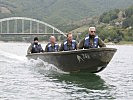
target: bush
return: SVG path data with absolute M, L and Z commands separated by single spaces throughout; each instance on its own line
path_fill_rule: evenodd
M 116 10 L 112 10 L 108 12 L 103 13 L 100 17 L 99 20 L 99 22 L 108 23 L 113 20 L 118 18 L 119 9 L 114 9 Z

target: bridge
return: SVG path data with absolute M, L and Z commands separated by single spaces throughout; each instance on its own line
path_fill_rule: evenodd
M 61 35 L 66 36 L 62 31 L 47 23 L 39 20 L 25 17 L 12 17 L 8 18 L 0 19 L 0 36 L 11 35 Z

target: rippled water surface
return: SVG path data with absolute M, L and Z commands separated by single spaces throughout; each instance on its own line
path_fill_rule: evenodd
M 53 65 L 49 64 L 38 59 L 39 60 L 29 60 L 25 57 L 27 48 L 28 48 L 29 44 L 25 43 L 0 43 L 0 100 L 86 100 L 93 99 L 108 100 L 110 99 L 115 100 L 113 99 L 122 100 L 128 100 L 133 99 L 133 46 L 120 45 L 120 46 L 116 45 L 110 46 L 107 47 L 113 47 L 118 49 L 117 53 L 115 55 L 110 63 L 105 70 L 97 74 L 81 73 L 67 73 L 62 71 L 58 69 Z

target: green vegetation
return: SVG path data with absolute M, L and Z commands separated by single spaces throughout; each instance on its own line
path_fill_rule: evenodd
M 127 41 L 133 41 L 133 5 L 133 0 L 122 0 L 72 0 L 1 0 L 0 3 L 0 18 L 10 17 L 14 16 L 18 16 L 34 18 L 48 23 L 58 28 L 64 32 L 68 32 L 71 31 L 75 33 L 76 33 L 75 38 L 77 34 L 77 33 L 84 32 L 83 33 L 80 38 L 83 38 L 88 32 L 88 27 L 91 26 L 96 26 L 97 28 L 97 32 L 101 38 L 107 42 L 114 41 L 112 42 Z M 28 23 L 26 28 L 28 33 Z M 18 29 L 19 32 L 22 29 Z M 127 9 L 128 6 L 132 6 L 128 8 Z M 3 9 L 4 6 L 4 11 Z
M 11 13 L 1 13 L 0 11 L 0 18 L 2 18 L 14 16 L 21 16 L 35 18 L 46 22 L 53 25 L 58 28 L 65 32 L 73 29 L 78 27 L 80 26 L 75 25 L 74 22 L 87 18 L 93 17 L 94 16 L 98 16 L 103 13 L 103 12 L 108 11 L 111 9 L 118 8 L 124 8 L 132 4 L 133 4 L 133 0 L 126 0 L 126 3 L 125 0 L 86 0 L 1 0 L 0 3 L 0 7 L 5 7 L 9 9 Z M 114 17 L 116 16 L 112 16 L 110 17 Z M 60 26 L 64 25 L 63 26 L 63 27 Z M 67 30 L 66 28 L 67 26 Z
M 115 9 L 108 12 L 103 13 L 99 18 L 99 23 L 95 23 L 91 26 L 96 26 L 97 28 L 97 32 L 100 37 L 106 42 L 110 42 L 119 43 L 117 42 L 124 43 L 132 43 L 133 41 L 133 6 L 130 7 L 124 10 L 119 9 Z M 85 30 L 81 36 L 82 39 L 88 32 L 88 29 L 86 30 Z M 127 41 L 125 42 L 120 42 L 122 41 Z M 92 25 L 87 25 L 90 26 Z
M 101 15 L 99 19 L 99 22 L 111 24 L 111 23 L 115 24 L 117 22 L 122 22 L 122 27 L 125 28 L 132 27 L 133 25 L 133 6 L 130 7 L 124 10 L 117 9 L 109 11 L 110 12 L 106 12 Z
M 129 44 L 133 44 L 133 41 L 120 41 L 118 44 L 122 45 L 124 44 L 128 45 L 127 44 L 131 45 Z
M 103 13 L 100 17 L 99 20 L 99 21 L 104 23 L 108 23 L 113 20 L 118 18 L 119 9 L 114 9 L 116 10 L 112 10 L 108 12 Z
M 123 22 L 123 26 L 124 28 L 131 27 L 133 26 L 133 6 L 131 6 L 131 7 L 125 10 L 125 16 L 126 18 Z
M 97 27 L 97 33 L 101 39 L 105 41 L 106 42 L 112 42 L 117 43 L 121 41 L 130 41 L 131 42 L 132 41 L 133 43 L 133 28 L 131 29 L 127 29 L 119 28 L 114 26 L 110 27 L 103 26 L 101 27 Z M 81 36 L 81 38 L 85 37 L 86 34 L 88 34 L 88 30 L 84 32 L 83 33 Z

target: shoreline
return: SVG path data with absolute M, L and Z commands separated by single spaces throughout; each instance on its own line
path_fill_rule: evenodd
M 133 41 L 122 41 L 118 43 L 109 42 L 104 44 L 109 45 L 133 45 Z M 30 42 L 26 42 L 22 41 L 24 42 L 16 41 L 11 41 L 7 42 L 3 41 L 0 41 L 0 43 L 32 43 Z M 38 43 L 49 43 L 46 41 L 41 41 Z M 58 42 L 56 43 L 60 43 L 62 42 Z
M 133 41 L 122 41 L 118 43 L 116 44 L 118 45 L 133 45 Z
M 110 42 L 104 44 L 108 45 L 133 45 L 133 40 L 132 42 L 126 41 L 120 41 L 119 43 L 116 43 Z

